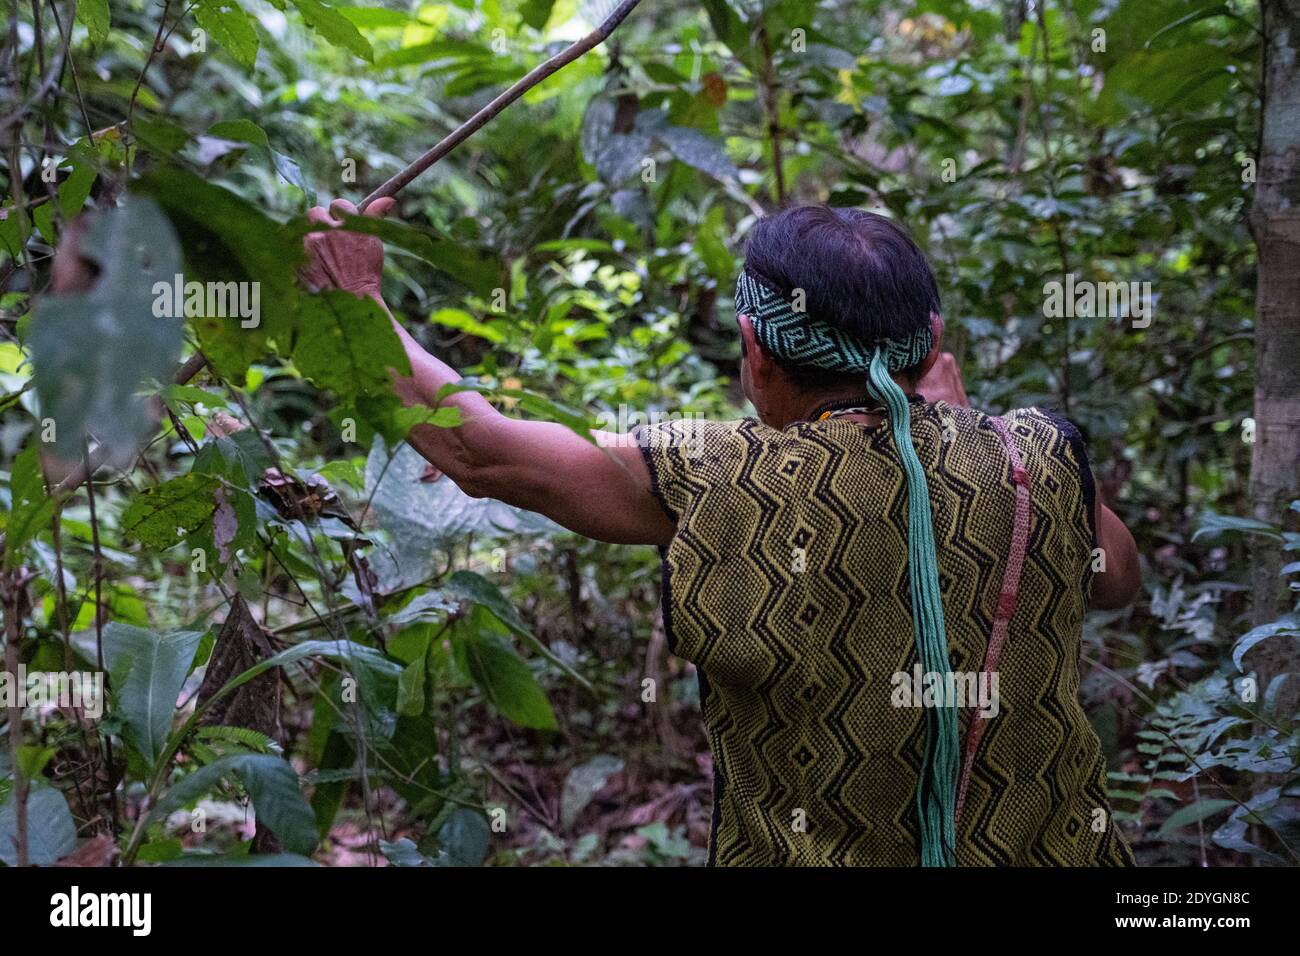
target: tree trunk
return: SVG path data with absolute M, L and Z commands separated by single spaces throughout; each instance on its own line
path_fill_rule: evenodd
M 1300 0 L 1264 0 L 1263 5 L 1263 119 L 1257 183 L 1249 222 L 1258 250 L 1258 278 L 1255 331 L 1256 343 L 1255 430 L 1250 481 L 1251 507 L 1255 518 L 1276 523 L 1282 520 L 1296 528 L 1297 514 L 1286 511 L 1290 501 L 1300 497 Z M 1252 616 L 1255 624 L 1271 621 L 1283 611 L 1282 553 L 1279 543 L 1256 536 L 1251 555 Z M 1252 660 L 1259 671 L 1261 692 L 1278 673 L 1300 671 L 1300 658 L 1295 641 L 1274 640 L 1262 643 Z M 1295 701 L 1295 687 L 1286 696 Z

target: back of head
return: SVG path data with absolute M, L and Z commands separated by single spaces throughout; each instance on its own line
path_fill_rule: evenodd
M 941 311 L 936 279 L 923 253 L 903 228 L 886 217 L 856 209 L 836 208 L 820 204 L 790 207 L 760 220 L 752 231 L 746 247 L 745 271 L 787 300 L 799 304 L 809 317 L 850 335 L 868 349 L 888 341 L 902 341 L 930 327 L 931 315 Z M 774 356 L 800 386 L 817 386 L 841 377 L 833 370 L 795 365 L 779 356 Z

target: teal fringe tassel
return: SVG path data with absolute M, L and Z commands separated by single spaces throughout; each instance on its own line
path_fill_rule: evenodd
M 878 347 L 870 363 L 868 389 L 888 410 L 892 433 L 905 473 L 908 491 L 908 564 L 915 639 L 924 672 L 946 675 L 951 669 L 942 607 L 931 511 L 924 469 L 911 441 L 909 398 L 890 376 L 885 352 Z M 927 738 L 925 760 L 917 795 L 917 806 L 920 823 L 922 867 L 955 866 L 955 803 L 960 757 L 956 710 L 951 706 L 926 707 Z

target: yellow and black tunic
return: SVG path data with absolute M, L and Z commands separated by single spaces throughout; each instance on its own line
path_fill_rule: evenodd
M 671 648 L 699 668 L 703 715 L 714 760 L 714 806 L 709 861 L 718 865 L 917 865 L 919 832 L 915 796 L 925 748 L 923 711 L 892 706 L 893 676 L 916 664 L 907 569 L 907 509 L 904 475 L 887 425 L 875 427 L 835 418 L 775 430 L 756 421 L 663 423 L 646 429 L 640 438 L 656 494 L 678 529 L 663 555 L 665 616 Z M 989 720 L 979 745 L 957 834 L 957 865 L 1131 865 L 1131 852 L 1114 827 L 1104 788 L 1104 756 L 1078 700 L 1081 629 L 1094 545 L 1092 478 L 1078 431 L 1065 420 L 1031 408 L 1005 416 L 1034 489 L 1031 531 L 1016 609 L 998 667 L 999 714 Z M 991 629 L 1012 527 L 1015 493 L 1006 450 L 982 412 L 940 404 L 913 403 L 912 437 L 927 477 L 952 669 L 979 672 Z M 958 711 L 963 736 L 975 710 Z

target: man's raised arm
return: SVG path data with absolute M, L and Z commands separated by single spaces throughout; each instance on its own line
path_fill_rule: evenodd
M 638 448 L 623 437 L 593 430 L 595 445 L 560 424 L 517 420 L 501 414 L 477 392 L 463 390 L 441 398 L 441 404 L 459 408 L 463 424 L 452 429 L 420 424 L 411 431 L 407 442 L 472 497 L 489 497 L 543 514 L 575 533 L 613 543 L 667 545 L 675 527 L 651 493 L 649 472 Z M 321 231 L 306 236 L 309 259 L 301 276 L 312 289 L 339 288 L 374 299 L 387 311 L 380 289 L 383 261 L 383 243 L 376 237 L 340 231 Z M 440 390 L 462 379 L 456 371 L 423 349 L 394 318 L 393 325 L 405 349 L 413 373 L 408 377 L 394 375 L 395 392 L 408 404 L 438 405 Z M 328 210 L 318 207 L 308 213 L 311 222 L 337 226 L 342 215 L 357 215 L 354 205 L 344 200 L 335 200 Z M 378 200 L 367 209 L 366 215 L 382 216 L 392 208 L 393 200 Z

